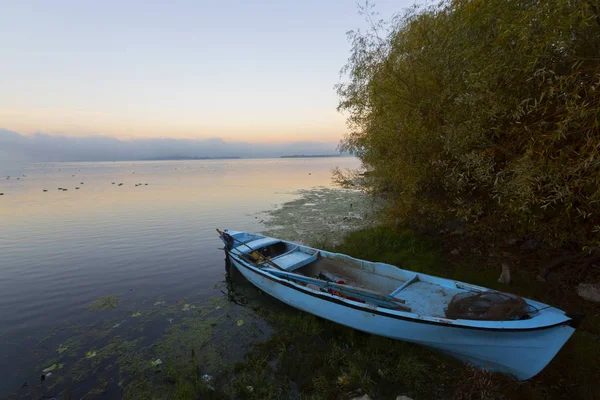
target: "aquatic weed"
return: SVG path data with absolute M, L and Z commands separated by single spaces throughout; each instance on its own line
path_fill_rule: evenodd
M 90 311 L 100 311 L 117 307 L 120 301 L 119 295 L 112 295 L 100 297 L 86 307 Z

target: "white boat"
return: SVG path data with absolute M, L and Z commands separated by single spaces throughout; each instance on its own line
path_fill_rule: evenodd
M 553 358 L 573 333 L 582 316 L 569 315 L 558 309 L 536 301 L 494 291 L 486 288 L 406 270 L 384 263 L 363 261 L 346 255 L 328 252 L 257 234 L 225 230 L 220 234 L 231 262 L 256 287 L 288 305 L 323 318 L 369 333 L 428 346 L 485 369 L 514 375 L 520 380 L 529 379 L 541 371 Z M 448 307 L 461 297 L 476 300 L 494 306 L 498 298 L 518 300 L 525 306 L 519 312 L 500 320 L 490 320 L 481 315 L 461 319 L 448 317 Z

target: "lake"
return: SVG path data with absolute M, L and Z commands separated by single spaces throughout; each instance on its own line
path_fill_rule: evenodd
M 186 317 L 185 311 L 196 310 L 202 315 L 209 298 L 225 299 L 225 259 L 215 228 L 254 231 L 264 231 L 262 212 L 298 197 L 296 190 L 331 186 L 331 168 L 358 167 L 358 161 L 353 158 L 267 159 L 186 161 L 18 164 L 0 165 L 0 243 L 0 398 L 58 394 L 67 387 L 80 397 L 98 382 L 88 376 L 75 376 L 69 366 L 95 368 L 95 373 L 118 363 L 117 356 L 101 358 L 101 348 L 115 339 L 115 331 L 129 327 L 120 336 L 150 343 Z M 114 309 L 89 310 L 90 305 L 101 296 L 112 296 L 119 301 Z M 119 387 L 126 385 L 127 377 L 109 378 L 104 385 Z M 231 327 L 251 324 L 233 313 Z M 222 335 L 226 347 L 233 348 L 240 342 Z M 269 333 L 257 329 L 250 343 Z M 44 383 L 39 377 L 47 366 L 50 371 Z M 213 309 L 222 309 L 220 302 Z

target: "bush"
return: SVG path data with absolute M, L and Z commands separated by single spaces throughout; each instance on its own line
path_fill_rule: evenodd
M 502 229 L 535 235 L 554 243 L 574 242 L 586 246 L 600 246 L 600 14 L 594 1 L 569 0 L 450 0 L 434 6 L 415 8 L 387 23 L 375 22 L 368 32 L 349 32 L 353 47 L 345 72 L 349 79 L 337 87 L 340 100 L 339 109 L 348 113 L 349 132 L 341 142 L 341 148 L 360 157 L 367 173 L 362 181 L 371 191 L 390 200 L 386 216 L 417 223 L 460 218 L 469 221 L 481 232 L 497 232 Z M 364 10 L 370 22 L 373 15 L 367 6 Z

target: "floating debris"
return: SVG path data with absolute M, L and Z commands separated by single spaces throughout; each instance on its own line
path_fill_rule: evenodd
M 58 350 L 56 350 L 58 354 L 62 354 L 64 352 L 68 349 L 68 346 L 63 346 L 62 344 L 56 349 Z
M 151 361 L 150 363 L 152 367 L 156 367 L 162 364 L 162 360 L 159 358 L 154 361 Z
M 182 309 L 182 312 L 184 312 L 196 309 L 196 306 L 192 305 L 186 303 L 186 305 L 185 303 Z
M 154 306 L 157 306 L 166 305 L 166 301 L 158 301 L 154 303 Z
M 95 357 L 97 353 L 95 352 L 97 351 L 90 351 L 86 352 L 86 358 L 91 358 Z
M 237 321 L 237 325 L 238 327 L 243 325 L 244 324 L 244 320 L 242 319 L 238 319 Z
M 132 315 L 133 318 L 139 317 L 143 314 L 140 312 L 134 312 Z
M 172 324 L 173 320 L 173 318 L 169 318 L 166 320 L 170 323 L 168 324 Z

